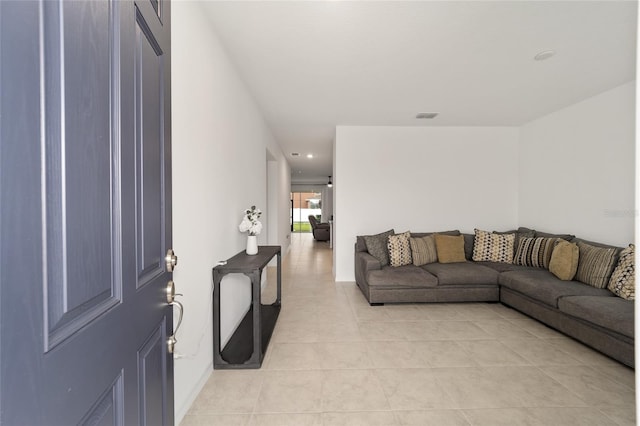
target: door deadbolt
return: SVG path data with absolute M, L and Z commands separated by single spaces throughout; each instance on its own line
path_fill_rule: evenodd
M 166 256 L 165 255 L 166 268 L 168 272 L 172 272 L 177 264 L 178 259 L 173 250 L 172 249 L 168 249 Z

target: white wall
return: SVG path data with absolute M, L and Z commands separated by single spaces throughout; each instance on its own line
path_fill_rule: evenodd
M 185 357 L 175 361 L 175 396 L 176 422 L 180 421 L 211 372 L 212 360 L 212 318 L 211 305 L 212 283 L 211 269 L 217 261 L 227 259 L 245 248 L 246 236 L 238 231 L 243 210 L 254 204 L 266 212 L 261 219 L 268 228 L 258 237 L 259 244 L 280 244 L 286 253 L 288 242 L 290 168 L 254 102 L 224 52 L 200 2 L 176 2 L 172 4 L 173 218 L 174 249 L 180 259 L 174 275 L 177 292 L 185 294 L 180 298 L 185 308 L 184 320 L 177 336 L 176 351 Z M 228 276 L 223 280 L 222 299 L 222 337 L 225 341 L 248 308 L 250 300 L 249 281 L 245 276 Z
M 562 233 L 571 233 L 582 238 L 616 245 L 625 246 L 634 240 L 635 202 L 634 182 L 635 178 L 635 85 L 634 81 L 540 118 L 521 127 L 519 196 L 519 224 L 531 228 Z
M 506 230 L 517 225 L 517 194 L 518 128 L 503 127 L 369 127 L 339 126 L 336 130 L 334 173 L 335 216 L 334 221 L 334 265 L 336 281 L 354 281 L 353 247 L 357 235 L 375 234 L 393 228 L 398 232 L 409 230 L 416 232 L 455 229 L 472 233 L 475 227 L 488 230 Z

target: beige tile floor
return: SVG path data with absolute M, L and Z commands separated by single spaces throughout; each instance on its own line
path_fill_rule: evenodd
M 283 301 L 282 310 L 262 368 L 258 370 L 215 370 L 183 421 L 181 426 L 202 425 L 385 425 L 635 425 L 634 371 L 543 325 L 501 304 L 428 304 L 369 306 L 355 283 L 335 283 L 332 278 L 332 253 L 327 243 L 314 242 L 309 234 L 293 234 L 291 252 L 283 260 Z M 272 300 L 276 272 L 271 268 L 263 300 Z

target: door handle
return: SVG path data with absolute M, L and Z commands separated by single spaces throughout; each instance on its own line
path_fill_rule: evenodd
M 175 293 L 175 284 L 173 281 L 169 281 L 166 288 L 166 295 L 167 303 L 172 306 L 177 306 L 179 309 L 179 314 L 177 323 L 172 335 L 167 339 L 168 352 L 172 354 L 174 353 L 174 349 L 177 342 L 176 335 L 181 325 L 183 317 L 184 309 L 183 305 L 179 301 L 175 300 L 175 296 L 183 296 L 179 293 Z
M 177 264 L 178 259 L 173 250 L 172 249 L 168 249 L 168 250 L 165 257 L 166 270 L 169 272 L 173 272 L 174 269 Z

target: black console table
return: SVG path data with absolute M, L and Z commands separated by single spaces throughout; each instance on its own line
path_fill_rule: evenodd
M 260 246 L 257 255 L 248 255 L 243 251 L 230 258 L 225 265 L 219 265 L 213 268 L 214 293 L 213 298 L 213 364 L 215 369 L 239 369 L 260 368 L 281 308 L 281 246 Z M 231 273 L 241 273 L 251 278 L 252 294 L 252 300 L 251 307 L 231 337 L 224 349 L 221 348 L 220 325 L 220 284 L 223 277 Z M 277 294 L 274 304 L 266 305 L 261 304 L 261 277 L 263 269 L 277 254 Z

